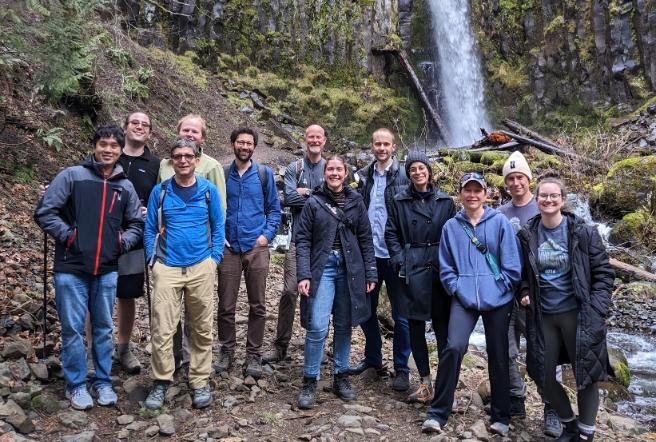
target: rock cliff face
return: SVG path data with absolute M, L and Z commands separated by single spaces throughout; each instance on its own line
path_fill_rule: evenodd
M 620 110 L 628 110 L 632 102 L 645 98 L 656 89 L 656 0 L 472 0 L 472 10 L 479 28 L 479 39 L 492 91 L 499 97 L 505 96 L 506 102 L 518 99 L 533 108 L 551 108 L 574 106 L 599 106 L 607 108 L 617 104 Z

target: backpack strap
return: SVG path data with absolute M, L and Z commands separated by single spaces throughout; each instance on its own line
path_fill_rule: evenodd
M 475 236 L 471 228 L 463 222 L 459 221 L 459 223 L 477 250 L 483 254 L 494 275 L 495 280 L 498 281 L 502 279 L 498 264 L 495 257 L 494 257 L 485 244 L 481 243 L 479 239 Z
M 296 176 L 297 186 L 299 182 L 302 174 L 304 170 L 304 158 L 300 158 L 295 162 Z

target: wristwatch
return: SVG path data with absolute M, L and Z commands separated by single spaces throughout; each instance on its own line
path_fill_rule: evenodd
M 311 189 L 307 188 L 309 189 L 306 189 L 304 194 L 307 198 L 308 197 L 311 195 Z

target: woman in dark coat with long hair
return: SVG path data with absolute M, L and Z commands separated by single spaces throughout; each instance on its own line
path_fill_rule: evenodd
M 425 321 L 432 320 L 439 352 L 446 344 L 450 299 L 445 293 L 439 278 L 438 249 L 443 224 L 455 214 L 454 202 L 450 196 L 434 187 L 432 180 L 432 172 L 427 156 L 420 151 L 413 151 L 407 154 L 405 165 L 406 173 L 411 183 L 388 202 L 388 217 L 385 233 L 385 238 L 390 256 L 390 262 L 399 274 L 401 281 L 401 289 L 399 299 L 399 314 L 408 319 L 410 332 L 411 349 L 421 378 L 419 388 L 409 396 L 408 400 L 429 403 L 432 397 L 432 386 L 428 350 L 425 335 Z
M 606 341 L 606 319 L 611 302 L 614 275 L 603 243 L 595 227 L 588 225 L 580 218 L 563 210 L 566 193 L 562 181 L 555 177 L 549 176 L 539 180 L 537 188 L 537 202 L 540 214 L 530 220 L 519 233 L 524 265 L 524 279 L 520 296 L 522 305 L 527 308 L 527 369 L 530 376 L 542 390 L 546 398 L 558 414 L 565 427 L 559 441 L 592 441 L 595 429 L 595 421 L 599 403 L 598 382 L 606 380 L 613 374 L 608 361 Z M 567 394 L 556 378 L 556 365 L 572 362 L 575 375 L 579 416 L 578 420 L 571 407 Z
M 298 290 L 301 295 L 301 324 L 306 330 L 304 361 L 304 383 L 298 398 L 298 408 L 309 409 L 314 405 L 316 387 L 331 315 L 333 320 L 334 393 L 347 402 L 356 398 L 348 379 L 349 359 L 352 328 L 367 320 L 371 314 L 368 293 L 374 288 L 377 281 L 377 274 L 372 235 L 367 212 L 362 196 L 344 183 L 348 169 L 343 158 L 336 155 L 327 159 L 324 168 L 324 184 L 316 189 L 305 204 L 301 213 L 295 238 L 296 248 Z

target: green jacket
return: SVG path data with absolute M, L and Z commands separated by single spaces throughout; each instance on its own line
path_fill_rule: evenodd
M 224 220 L 226 213 L 226 190 L 224 173 L 223 168 L 217 160 L 203 153 L 201 153 L 200 161 L 195 171 L 195 173 L 208 180 L 216 186 L 221 200 L 221 205 L 223 210 Z M 159 171 L 158 182 L 161 182 L 174 176 L 174 171 L 171 160 L 168 158 L 164 158 L 161 162 Z

